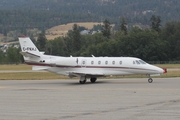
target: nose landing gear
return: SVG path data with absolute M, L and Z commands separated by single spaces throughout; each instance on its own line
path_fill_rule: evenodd
M 153 81 L 152 77 L 151 79 L 150 77 L 148 80 L 149 83 L 152 83 Z

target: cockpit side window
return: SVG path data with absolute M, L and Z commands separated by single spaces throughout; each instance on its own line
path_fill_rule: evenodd
M 136 64 L 135 60 L 134 62 L 133 60 L 133 64 Z

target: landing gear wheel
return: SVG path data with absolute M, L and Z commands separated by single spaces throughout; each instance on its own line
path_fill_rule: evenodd
M 86 82 L 86 77 L 85 76 L 81 76 L 79 82 L 81 84 L 85 84 Z
M 152 83 L 153 81 L 152 77 L 151 79 L 150 77 L 148 80 L 149 83 Z
M 80 79 L 79 83 L 81 84 L 85 84 L 86 82 L 86 80 L 81 81 Z
M 91 83 L 95 83 L 97 79 L 98 78 L 90 78 Z

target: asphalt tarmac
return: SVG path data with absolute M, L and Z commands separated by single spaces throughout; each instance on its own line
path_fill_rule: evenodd
M 154 78 L 154 83 L 148 83 L 146 78 L 141 78 L 131 79 L 100 79 L 95 83 L 90 83 L 89 81 L 85 84 L 79 84 L 78 80 L 73 80 L 69 79 L 65 80 L 12 80 L 0 81 L 0 120 L 180 120 L 180 78 Z

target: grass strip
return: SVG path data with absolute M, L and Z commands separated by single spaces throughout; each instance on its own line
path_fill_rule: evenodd
M 32 66 L 24 64 L 16 64 L 18 65 L 14 64 L 7 64 L 3 65 L 0 65 L 0 70 L 31 70 L 32 68 Z
M 53 73 L 47 72 L 13 72 L 11 73 L 0 73 L 0 80 L 43 80 L 58 79 L 66 79 L 70 78 L 68 76 L 58 75 Z M 158 78 L 156 77 L 160 78 L 175 77 L 180 77 L 180 71 L 169 71 L 168 73 L 164 74 L 163 74 L 160 76 L 152 76 L 152 78 Z M 109 78 L 147 78 L 147 76 L 145 75 L 129 75 L 127 76 L 118 76 L 106 77 Z
M 11 73 L 0 73 L 0 80 L 37 80 L 52 79 L 66 79 L 69 77 L 65 76 L 59 75 L 53 73 L 47 72 L 13 72 Z

